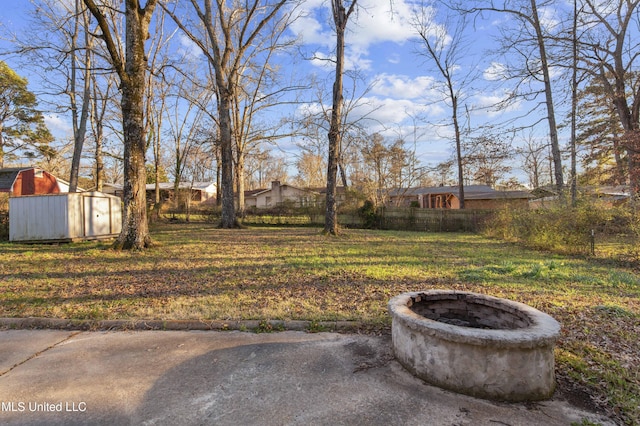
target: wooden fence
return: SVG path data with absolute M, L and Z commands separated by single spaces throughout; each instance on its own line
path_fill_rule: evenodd
M 381 208 L 378 213 L 379 219 L 379 228 L 384 229 L 419 231 L 442 232 L 478 232 L 483 224 L 491 215 L 493 211 L 481 210 L 460 210 L 438 209 L 400 208 Z
M 400 208 L 380 208 L 377 212 L 377 221 L 376 228 L 390 230 L 424 231 L 433 232 L 479 232 L 484 221 L 490 218 L 493 211 L 487 210 L 460 210 L 438 209 Z M 363 222 L 357 213 L 346 213 L 338 215 L 338 222 L 340 226 L 358 228 L 363 227 Z M 311 223 L 322 226 L 324 222 L 324 215 L 317 215 L 312 218 Z
M 478 232 L 483 224 L 493 213 L 489 210 L 459 210 L 437 209 L 401 208 L 378 208 L 377 219 L 374 227 L 378 229 L 439 232 Z M 279 225 L 302 226 L 315 226 L 322 227 L 324 223 L 324 212 L 318 212 L 302 214 L 294 212 L 282 213 L 272 213 L 261 214 L 248 214 L 243 221 L 246 225 Z M 362 219 L 356 211 L 339 213 L 338 218 L 339 225 L 346 228 L 361 228 L 365 225 Z M 219 219 L 218 214 L 204 215 L 192 214 L 190 220 L 197 221 L 202 218 L 214 222 Z M 171 215 L 176 216 L 175 212 Z

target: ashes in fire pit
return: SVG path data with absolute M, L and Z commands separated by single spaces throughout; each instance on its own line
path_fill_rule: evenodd
M 454 298 L 449 296 L 443 297 L 437 297 L 430 295 L 420 294 L 412 298 L 409 306 L 412 311 L 421 316 L 436 321 L 457 326 L 484 329 L 519 329 L 531 325 L 532 319 L 527 316 L 524 311 L 500 300 L 494 300 L 469 293 L 457 292 Z
M 504 299 L 468 292 L 435 290 L 423 292 L 405 293 L 390 300 L 389 309 L 392 316 L 392 335 L 393 347 L 397 360 L 415 375 L 437 386 L 478 397 L 510 401 L 539 400 L 551 397 L 555 388 L 554 363 L 554 346 L 560 330 L 559 324 L 551 317 L 529 306 Z

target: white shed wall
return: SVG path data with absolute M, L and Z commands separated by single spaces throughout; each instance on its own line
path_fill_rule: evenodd
M 9 241 L 38 241 L 90 239 L 117 235 L 120 231 L 122 218 L 121 207 L 119 198 L 96 192 L 87 192 L 83 193 L 72 193 L 13 197 L 9 198 Z
M 44 195 L 42 196 L 31 196 L 11 197 L 9 200 L 9 231 L 10 241 L 29 240 L 64 239 L 68 237 L 69 233 L 67 211 L 67 201 L 66 197 Z

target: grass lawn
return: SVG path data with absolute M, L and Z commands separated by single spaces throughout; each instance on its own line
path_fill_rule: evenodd
M 121 319 L 308 320 L 312 321 L 355 320 L 388 331 L 390 322 L 385 303 L 400 292 L 430 289 L 457 289 L 489 294 L 526 303 L 555 317 L 564 327 L 556 350 L 558 389 L 565 395 L 586 398 L 622 423 L 640 425 L 640 271 L 595 259 L 569 257 L 526 250 L 510 244 L 476 235 L 347 230 L 340 237 L 325 237 L 316 228 L 259 228 L 223 231 L 206 224 L 162 224 L 151 230 L 157 245 L 147 251 L 134 253 L 113 251 L 106 242 L 90 242 L 62 245 L 27 245 L 0 243 L 0 317 L 42 317 L 76 319 Z

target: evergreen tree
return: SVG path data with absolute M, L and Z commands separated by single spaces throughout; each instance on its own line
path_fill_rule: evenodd
M 36 109 L 37 105 L 36 95 L 27 89 L 27 80 L 21 77 L 4 62 L 0 60 L 0 168 L 4 167 L 5 160 L 10 160 L 16 158 L 21 154 L 28 158 L 34 158 L 46 153 L 50 156 L 51 152 L 49 145 L 53 138 L 46 126 L 41 112 Z
M 622 185 L 627 183 L 628 171 L 626 152 L 620 143 L 620 139 L 624 132 L 616 112 L 611 106 L 611 102 L 602 85 L 595 79 L 591 84 L 585 87 L 579 94 L 579 127 L 582 131 L 578 134 L 577 142 L 584 150 L 582 161 L 584 169 L 583 179 L 585 184 L 615 184 Z

